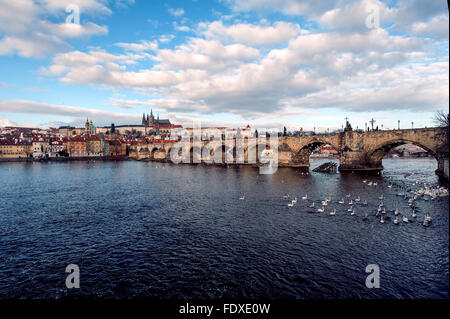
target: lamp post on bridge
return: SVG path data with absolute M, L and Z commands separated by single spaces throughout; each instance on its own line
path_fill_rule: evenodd
M 411 122 L 412 128 L 413 130 L 414 128 L 414 122 L 413 121 Z
M 316 127 L 314 127 L 314 134 L 316 134 Z
M 381 124 L 381 127 L 383 131 L 383 124 Z
M 400 120 L 398 120 L 398 130 L 400 130 Z
M 365 131 L 367 131 L 367 121 L 365 124 Z

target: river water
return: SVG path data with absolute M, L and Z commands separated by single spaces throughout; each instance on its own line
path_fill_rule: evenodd
M 370 177 L 353 174 L 333 174 L 311 173 L 307 176 L 293 169 L 279 169 L 275 175 L 259 175 L 257 169 L 194 166 L 128 161 L 120 162 L 14 163 L 0 164 L 0 298 L 57 298 L 72 297 L 129 298 L 138 297 L 173 298 L 449 298 L 449 197 L 417 201 L 417 218 L 411 223 L 393 224 L 392 219 L 383 224 L 375 217 L 379 196 L 384 195 L 386 209 L 397 209 L 412 220 L 411 211 L 404 199 L 396 194 L 419 188 L 416 181 L 437 185 L 438 181 L 434 174 L 437 164 L 434 159 L 420 159 L 384 159 L 384 174 Z M 68 264 L 77 264 L 80 268 L 80 289 L 67 290 L 65 269 Z M 380 289 L 368 289 L 365 284 L 368 264 L 377 264 L 380 269 Z M 351 217 L 347 206 L 336 202 L 347 194 L 368 201 L 368 206 L 356 205 L 356 215 Z M 324 198 L 332 198 L 324 213 L 312 212 L 309 206 L 314 200 L 316 208 Z M 296 206 L 288 207 L 284 194 L 299 198 Z M 425 212 L 429 212 L 434 220 L 428 228 L 422 225 Z M 377 182 L 379 186 L 368 186 L 363 180 Z M 367 211 L 369 220 L 363 222 L 362 217 Z M 328 215 L 335 207 L 336 216 Z M 312 168 L 321 162 L 313 161 Z M 308 200 L 301 199 L 307 193 Z

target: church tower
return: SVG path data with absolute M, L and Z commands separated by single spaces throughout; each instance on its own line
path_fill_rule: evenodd
M 153 126 L 155 122 L 154 120 L 154 116 L 151 108 L 150 118 L 148 120 L 148 124 L 149 126 Z

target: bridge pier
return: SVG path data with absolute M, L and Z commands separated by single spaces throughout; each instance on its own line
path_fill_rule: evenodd
M 342 172 L 348 171 L 371 172 L 378 172 L 383 170 L 382 162 L 380 161 L 375 162 L 370 160 L 366 152 L 364 151 L 353 151 L 345 149 L 341 151 L 339 159 L 340 163 L 338 170 Z

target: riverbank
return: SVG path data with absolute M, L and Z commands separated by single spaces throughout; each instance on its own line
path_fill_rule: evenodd
M 101 157 L 58 157 L 42 159 L 26 158 L 0 158 L 0 163 L 24 162 L 59 162 L 82 161 L 118 161 L 129 160 L 128 156 L 105 156 Z

